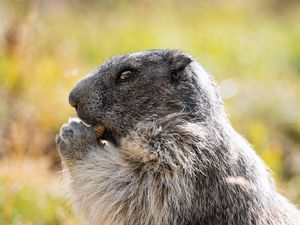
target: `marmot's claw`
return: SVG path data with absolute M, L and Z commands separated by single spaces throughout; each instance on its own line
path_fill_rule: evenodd
M 71 139 L 74 135 L 74 131 L 70 129 L 67 129 L 63 132 L 62 133 L 63 138 L 65 135 L 65 138 L 70 137 Z
M 67 149 L 66 143 L 61 139 L 59 135 L 57 135 L 56 138 L 56 144 L 60 151 L 66 151 Z

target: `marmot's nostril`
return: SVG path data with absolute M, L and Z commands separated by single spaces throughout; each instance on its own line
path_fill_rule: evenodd
M 77 107 L 79 103 L 79 98 L 75 95 L 74 91 L 71 91 L 70 95 L 69 96 L 69 104 L 76 109 L 77 109 Z

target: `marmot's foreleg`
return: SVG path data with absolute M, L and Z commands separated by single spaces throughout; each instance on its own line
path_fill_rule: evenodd
M 59 134 L 56 139 L 57 146 L 60 154 L 65 163 L 69 166 L 73 165 L 76 161 L 80 160 L 84 160 L 87 154 L 97 148 L 103 148 L 102 144 L 98 142 L 96 134 L 93 129 L 85 124 L 80 120 L 76 118 L 71 118 L 69 122 L 63 125 L 61 129 Z

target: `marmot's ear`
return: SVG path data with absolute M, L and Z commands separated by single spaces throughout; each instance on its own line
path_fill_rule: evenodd
M 171 77 L 172 81 L 178 82 L 178 81 L 186 79 L 187 73 L 185 70 L 186 67 L 190 62 L 191 64 L 192 60 L 189 56 L 184 54 L 185 53 L 178 52 L 174 52 L 176 53 L 172 53 L 168 56 L 170 57 L 169 60 L 171 68 Z

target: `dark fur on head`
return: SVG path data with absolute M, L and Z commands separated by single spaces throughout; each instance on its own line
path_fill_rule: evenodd
M 207 93 L 199 93 L 204 91 L 197 87 L 195 75 L 184 69 L 193 60 L 189 56 L 177 51 L 171 51 L 155 50 L 129 55 L 125 55 L 114 57 L 87 77 L 77 84 L 70 94 L 70 101 L 72 105 L 76 105 L 78 114 L 81 119 L 89 124 L 102 124 L 113 131 L 117 134 L 126 134 L 139 122 L 160 118 L 172 113 L 184 112 L 185 117 L 196 121 L 207 120 L 212 111 Z M 127 80 L 121 82 L 118 78 L 123 71 L 131 71 L 133 75 Z M 201 94 L 202 98 L 198 98 Z
M 70 183 L 75 204 L 90 224 L 131 225 L 281 225 L 300 225 L 300 212 L 277 192 L 266 167 L 250 146 L 231 126 L 226 116 L 216 85 L 212 79 L 192 57 L 179 51 L 169 50 L 153 50 L 114 57 L 87 77 L 80 81 L 70 94 L 69 103 L 76 108 L 79 118 L 85 122 L 73 119 L 63 126 L 57 139 L 57 143 Z M 99 142 L 92 126 L 104 126 L 106 131 Z

